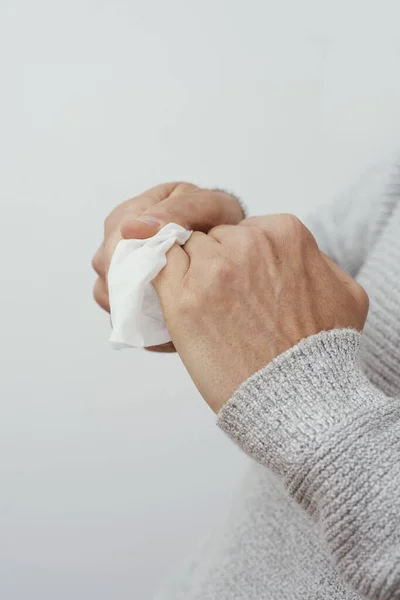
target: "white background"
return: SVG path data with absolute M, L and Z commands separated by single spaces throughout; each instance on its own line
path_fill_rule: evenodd
M 253 214 L 289 210 L 302 216 L 335 194 L 366 166 L 397 146 L 400 130 L 400 45 L 398 0 L 268 0 L 170 0 L 68 0 L 0 0 L 1 339 L 0 470 L 0 597 L 5 600 L 105 600 L 150 599 L 160 582 L 225 511 L 248 461 L 222 436 L 176 356 L 156 356 L 138 351 L 113 352 L 108 346 L 109 322 L 92 301 L 90 259 L 101 239 L 103 219 L 115 204 L 162 181 L 181 179 L 231 189 L 243 197 Z

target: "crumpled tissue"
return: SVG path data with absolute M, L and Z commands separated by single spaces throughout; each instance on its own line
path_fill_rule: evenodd
M 192 232 L 174 223 L 170 223 L 162 228 L 156 235 L 147 239 L 137 239 L 121 240 L 116 247 L 112 258 L 108 275 L 108 286 L 112 328 L 112 333 L 109 341 L 116 350 L 127 347 L 145 347 L 158 345 L 168 342 L 171 338 L 165 324 L 158 295 L 152 283 L 154 279 L 167 263 L 166 253 L 175 243 L 182 245 L 187 242 Z

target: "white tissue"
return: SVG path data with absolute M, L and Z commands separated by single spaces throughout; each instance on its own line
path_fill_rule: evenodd
M 126 347 L 143 347 L 159 345 L 171 340 L 163 318 L 159 298 L 152 282 L 167 262 L 166 253 L 175 243 L 182 245 L 186 243 L 192 232 L 174 223 L 170 223 L 162 228 L 155 236 L 143 240 L 133 239 L 120 241 L 114 251 L 108 275 L 108 286 L 112 325 L 112 333 L 109 340 L 115 349 L 120 349 Z

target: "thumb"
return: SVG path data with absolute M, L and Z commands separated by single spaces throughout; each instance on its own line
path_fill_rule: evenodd
M 163 222 L 156 218 L 154 218 L 149 215 L 143 214 L 143 215 L 134 219 L 127 220 L 122 222 L 120 231 L 123 239 L 146 239 L 155 235 L 164 224 Z

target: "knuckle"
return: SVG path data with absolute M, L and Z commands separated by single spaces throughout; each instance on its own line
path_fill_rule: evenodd
M 218 257 L 210 260 L 210 264 L 207 270 L 208 271 L 209 285 L 220 286 L 222 287 L 227 284 L 231 283 L 235 276 L 235 268 L 231 260 L 226 257 Z
M 268 242 L 268 237 L 266 231 L 259 227 L 249 227 L 244 229 L 244 233 L 243 240 L 245 244 L 252 245 L 255 243 L 263 243 Z
M 197 190 L 200 189 L 196 185 L 186 181 L 180 181 L 176 183 L 176 188 L 174 188 L 178 191 L 184 191 L 184 192 Z
M 112 215 L 111 213 L 105 217 L 104 222 L 104 231 L 106 232 L 110 228 L 110 224 L 112 219 Z
M 109 235 L 119 224 L 123 215 L 128 211 L 129 205 L 125 202 L 118 205 L 105 217 L 104 222 L 104 231 L 105 235 Z
M 210 199 L 218 210 L 220 211 L 221 222 L 225 222 L 227 224 L 231 224 L 236 225 L 243 221 L 245 214 L 244 209 L 239 198 L 232 192 L 219 188 L 214 188 L 209 190 L 204 190 L 210 195 Z
M 241 259 L 248 257 L 256 252 L 260 253 L 264 256 L 271 251 L 272 246 L 272 242 L 268 233 L 260 227 L 256 226 L 243 228 L 242 234 L 240 239 L 240 243 L 237 249 L 240 253 Z
M 200 293 L 198 294 L 194 293 L 189 289 L 182 289 L 177 301 L 177 308 L 180 315 L 184 317 L 186 316 L 189 317 L 193 316 L 198 310 L 202 303 L 201 300 L 202 294 Z
M 220 298 L 232 284 L 236 279 L 237 275 L 234 263 L 228 258 L 215 257 L 209 259 L 194 283 L 186 285 L 180 288 L 180 292 L 176 301 L 176 306 L 180 316 L 189 318 L 198 317 L 214 302 Z
M 252 215 L 254 216 L 248 216 L 245 218 L 241 220 L 240 224 L 244 224 L 247 226 L 256 227 L 260 228 L 260 219 L 264 220 L 265 218 L 266 217 L 261 217 L 257 215 Z
M 356 300 L 359 306 L 363 313 L 367 314 L 369 309 L 369 303 L 370 303 L 368 294 L 364 288 L 359 284 L 355 282 L 354 290 L 354 294 L 356 298 Z
M 110 309 L 109 304 L 109 300 L 108 295 L 104 281 L 102 279 L 98 278 L 94 285 L 93 290 L 93 295 L 94 299 L 99 306 L 106 311 L 109 312 Z
M 317 248 L 317 243 L 314 237 L 310 231 L 296 215 L 292 214 L 283 214 L 281 217 L 281 241 L 286 244 L 289 242 L 289 244 L 299 245 L 303 247 L 309 247 L 313 249 Z
M 100 277 L 103 273 L 104 268 L 103 264 L 103 261 L 101 253 L 99 249 L 93 257 L 91 263 L 93 269 Z
M 170 187 L 171 192 L 167 195 L 174 197 L 178 200 L 184 195 L 199 190 L 198 186 L 186 181 L 180 181 L 176 182 L 172 182 L 165 187 Z
M 289 214 L 283 214 L 281 218 L 282 222 L 282 226 L 284 230 L 287 234 L 300 235 L 304 234 L 307 231 L 304 225 L 301 221 L 296 215 L 288 213 Z

